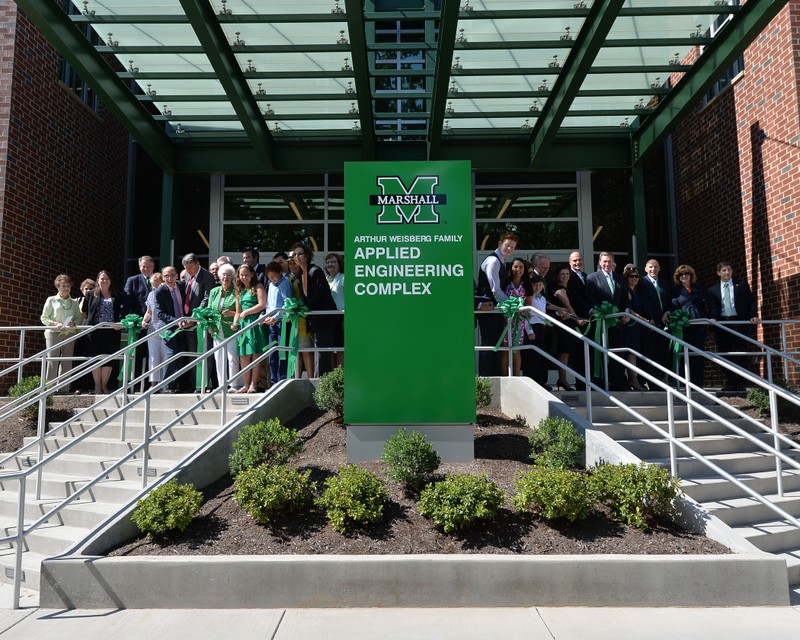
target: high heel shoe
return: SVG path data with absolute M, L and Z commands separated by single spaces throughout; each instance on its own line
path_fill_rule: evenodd
M 556 385 L 556 389 L 562 389 L 565 391 L 575 391 L 575 387 L 566 382 L 567 381 L 558 380 Z
M 628 383 L 631 389 L 635 391 L 646 391 L 646 388 L 639 383 L 639 381 L 635 379 L 630 379 L 629 378 Z

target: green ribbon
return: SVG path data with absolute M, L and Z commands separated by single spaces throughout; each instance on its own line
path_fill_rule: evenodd
M 309 310 L 305 304 L 301 300 L 291 297 L 285 299 L 283 305 L 285 315 L 287 316 L 282 323 L 280 338 L 280 345 L 283 346 L 287 344 L 286 339 L 286 332 L 287 322 L 291 322 L 291 332 L 288 345 L 291 349 L 288 356 L 287 367 L 287 377 L 294 377 L 295 367 L 299 349 L 299 319 L 306 317 Z M 287 356 L 285 351 L 280 351 L 279 356 L 280 360 L 285 360 Z
M 508 320 L 513 318 L 518 315 L 521 315 L 520 308 L 524 306 L 524 298 L 518 297 L 510 297 L 505 300 L 495 305 L 495 310 L 501 310 L 506 320 L 504 329 L 497 343 L 492 350 L 496 352 L 501 346 L 504 338 L 508 332 Z M 510 344 L 513 346 L 520 339 L 522 326 L 515 326 L 512 322 L 512 334 Z
M 120 320 L 127 334 L 128 358 L 128 379 L 130 380 L 132 366 L 135 361 L 135 349 L 129 347 L 137 340 L 138 335 L 142 328 L 143 317 L 136 314 L 129 314 Z M 122 382 L 124 378 L 124 369 L 121 368 L 118 378 L 118 382 Z
M 594 341 L 598 344 L 602 344 L 602 334 L 603 320 L 606 319 L 605 326 L 610 329 L 620 323 L 620 318 L 607 318 L 608 315 L 619 313 L 619 309 L 614 305 L 608 301 L 604 301 L 601 305 L 594 307 L 594 313 L 592 319 L 595 323 L 595 330 Z M 601 368 L 602 359 L 600 350 L 594 350 L 594 362 L 593 369 L 595 378 L 599 378 L 601 375 L 602 366 Z
M 218 311 L 205 307 L 192 309 L 191 318 L 197 323 L 195 328 L 197 337 L 198 352 L 203 353 L 204 351 L 206 331 L 215 333 L 220 330 L 221 315 Z M 200 390 L 204 389 L 207 378 L 204 381 L 203 372 L 203 365 L 207 360 L 199 362 L 196 366 L 196 383 L 195 388 Z M 206 372 L 208 375 L 208 366 L 206 366 Z
M 683 340 L 684 328 L 689 325 L 691 319 L 691 315 L 686 309 L 678 309 L 670 314 L 666 330 L 676 338 L 671 340 L 669 350 L 673 352 L 673 369 L 677 372 L 679 357 L 683 347 L 677 340 Z

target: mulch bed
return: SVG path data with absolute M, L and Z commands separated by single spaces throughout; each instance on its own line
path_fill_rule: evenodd
M 575 523 L 561 522 L 547 523 L 530 514 L 517 514 L 508 502 L 495 520 L 484 527 L 454 535 L 444 534 L 433 524 L 418 514 L 414 500 L 395 485 L 389 485 L 390 499 L 381 524 L 345 535 L 338 534 L 328 524 L 321 509 L 314 507 L 267 525 L 257 524 L 232 499 L 232 479 L 227 476 L 203 490 L 205 501 L 201 512 L 183 534 L 174 534 L 158 540 L 141 539 L 122 544 L 109 552 L 111 556 L 142 555 L 404 554 L 440 553 L 541 554 L 728 554 L 727 548 L 704 537 L 687 532 L 672 523 L 656 521 L 647 533 L 615 521 L 604 511 L 595 512 L 589 519 Z M 508 494 L 512 492 L 517 472 L 529 468 L 528 427 L 497 412 L 481 411 L 475 430 L 475 460 L 470 463 L 443 463 L 437 473 L 440 478 L 447 473 L 484 473 Z M 345 429 L 334 422 L 331 415 L 308 408 L 289 423 L 305 439 L 305 450 L 292 460 L 298 467 L 310 469 L 319 486 L 346 462 Z M 360 465 L 385 478 L 385 465 L 379 461 Z

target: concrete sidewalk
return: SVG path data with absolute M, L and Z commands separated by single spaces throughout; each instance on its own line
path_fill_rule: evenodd
M 116 640 L 139 640 L 150 637 L 164 637 L 173 640 L 218 640 L 223 637 L 241 640 L 337 639 L 348 640 L 469 639 L 583 640 L 587 638 L 617 640 L 714 640 L 769 640 L 798 637 L 800 610 L 790 607 L 724 608 L 536 608 L 437 609 L 317 609 L 133 610 L 80 610 L 58 611 L 40 609 L 0 610 L 0 640 L 29 640 L 34 637 L 52 640 L 91 640 L 95 638 L 112 638 Z

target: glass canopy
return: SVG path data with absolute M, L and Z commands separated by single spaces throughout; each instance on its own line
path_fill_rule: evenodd
M 264 170 L 297 169 L 304 161 L 329 168 L 348 160 L 418 157 L 433 159 L 472 158 L 491 167 L 571 169 L 629 166 L 654 147 L 736 60 L 787 0 L 752 0 L 740 6 L 735 0 L 294 0 L 64 0 L 62 11 L 49 0 L 16 1 L 161 166 L 172 171 L 212 171 L 223 161 Z

